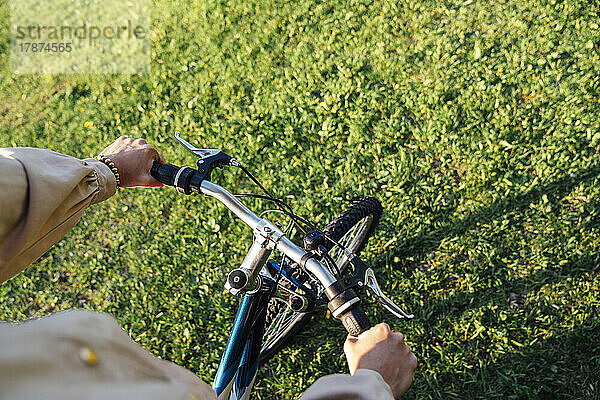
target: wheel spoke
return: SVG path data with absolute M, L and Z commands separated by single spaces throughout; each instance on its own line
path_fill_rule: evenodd
M 295 312 L 288 307 L 286 303 L 280 301 L 282 308 L 279 313 L 272 322 L 271 322 L 264 335 L 262 350 L 269 348 L 281 335 L 286 333 L 293 325 L 297 319 L 301 317 L 302 313 Z
M 369 215 L 361 220 L 350 229 L 338 242 L 350 251 L 354 253 L 356 252 L 358 248 L 365 238 L 363 237 L 368 233 L 368 229 L 372 221 L 372 217 Z M 342 249 L 335 245 L 330 252 L 330 255 L 340 270 L 343 271 L 347 263 L 347 258 Z

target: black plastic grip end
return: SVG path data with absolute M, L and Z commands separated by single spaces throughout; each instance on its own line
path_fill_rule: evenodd
M 165 185 L 174 186 L 174 179 L 180 167 L 170 164 L 162 164 L 156 161 L 152 165 L 150 172 L 153 177 L 160 182 Z
M 371 328 L 371 324 L 368 317 L 364 311 L 360 306 L 357 306 L 341 314 L 339 318 L 346 329 L 350 335 L 354 336 L 358 336 L 365 331 Z

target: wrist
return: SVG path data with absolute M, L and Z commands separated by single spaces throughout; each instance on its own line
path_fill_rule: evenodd
M 96 204 L 106 200 L 115 194 L 117 188 L 115 176 L 109 167 L 104 163 L 99 161 L 95 158 L 89 158 L 81 160 L 85 165 L 93 168 L 98 187 L 98 191 L 94 197 L 92 204 Z
M 120 186 L 121 182 L 121 180 L 120 175 L 116 166 L 112 160 L 108 157 L 102 154 L 100 154 L 95 158 L 99 161 L 107 165 L 115 177 L 117 186 Z

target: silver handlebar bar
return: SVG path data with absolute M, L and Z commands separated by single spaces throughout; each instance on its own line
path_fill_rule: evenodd
M 296 263 L 301 263 L 301 259 L 307 252 L 297 246 L 282 233 L 279 229 L 266 219 L 261 219 L 229 192 L 222 187 L 209 181 L 203 180 L 201 186 L 201 193 L 215 198 L 221 202 L 237 216 L 255 231 L 255 240 L 270 241 L 272 248 L 276 248 Z M 318 279 L 325 290 L 338 281 L 336 280 L 325 266 L 313 258 L 309 258 L 303 266 Z M 247 271 L 254 275 L 260 271 Z M 257 263 L 250 262 L 246 265 L 257 265 Z M 269 232 L 269 234 L 264 234 L 264 232 Z
M 201 190 L 203 194 L 213 197 L 220 201 L 249 226 L 254 229 L 256 228 L 261 219 L 257 216 L 234 196 L 224 188 L 207 180 L 203 180 L 201 184 Z

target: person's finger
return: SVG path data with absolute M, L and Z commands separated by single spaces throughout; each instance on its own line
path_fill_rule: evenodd
M 143 174 L 139 177 L 139 181 L 138 184 L 139 186 L 148 187 L 159 187 L 163 186 L 163 184 L 157 180 L 148 172 Z
M 148 156 L 154 160 L 162 160 L 162 157 L 155 147 L 151 145 L 145 145 L 144 149 Z
M 390 334 L 390 335 L 396 343 L 403 344 L 404 344 L 404 336 L 402 333 L 398 332 L 394 332 Z
M 152 158 L 147 159 L 146 176 L 147 180 L 146 185 L 149 186 L 155 187 L 159 187 L 163 186 L 163 184 L 153 177 L 150 172 L 154 162 L 156 161 L 157 157 L 160 158 L 160 156 L 156 151 L 155 153 L 156 157 Z
M 149 165 L 149 169 L 151 169 L 154 163 L 158 161 L 159 163 L 164 164 L 164 160 L 158 151 L 154 150 L 154 156 L 150 161 Z M 155 178 L 149 174 L 151 176 L 153 187 L 158 187 L 165 186 Z
M 348 354 L 352 352 L 352 350 L 356 345 L 356 338 L 354 338 L 348 337 L 344 343 L 343 348 L 345 353 Z
M 383 338 L 387 338 L 391 335 L 391 330 L 388 324 L 384 322 L 384 323 L 377 324 L 374 328 L 374 330 L 377 334 L 382 336 Z
M 160 182 L 155 179 L 155 178 L 150 176 L 147 183 L 144 185 L 147 187 L 160 187 L 165 186 Z

